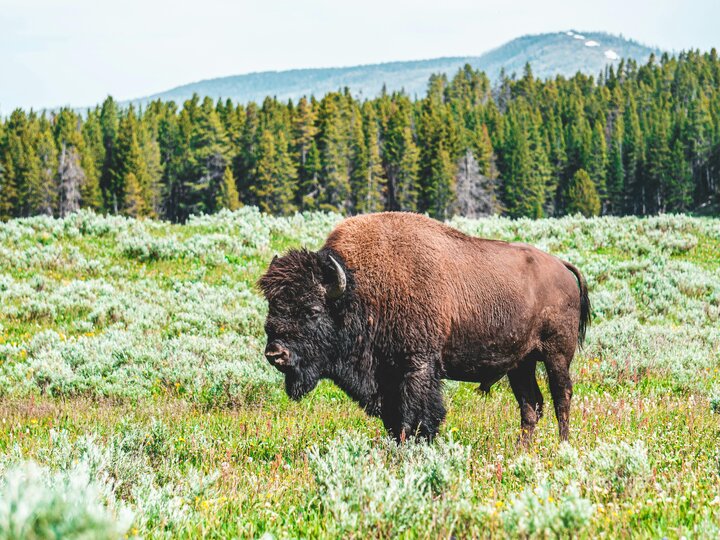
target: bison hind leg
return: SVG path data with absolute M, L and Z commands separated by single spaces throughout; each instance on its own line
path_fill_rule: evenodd
M 521 432 L 518 441 L 520 447 L 527 448 L 531 442 L 537 421 L 543 416 L 543 397 L 536 379 L 536 367 L 537 359 L 533 356 L 528 356 L 515 368 L 508 372 L 509 381 L 520 410 L 521 420 Z
M 564 441 L 568 440 L 570 408 L 573 391 L 573 386 L 569 370 L 577 344 L 577 323 L 575 318 L 562 325 L 555 325 L 563 331 L 549 332 L 542 345 L 542 360 L 545 365 L 557 420 L 560 440 Z M 566 331 L 569 327 L 573 331 Z
M 569 423 L 570 407 L 573 390 L 572 382 L 569 371 L 570 360 L 572 359 L 572 355 L 554 354 L 556 355 L 548 355 L 544 361 L 548 377 L 549 384 L 559 429 L 559 437 L 561 441 L 567 441 L 569 434 Z

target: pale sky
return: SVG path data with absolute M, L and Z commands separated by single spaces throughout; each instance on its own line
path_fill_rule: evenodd
M 197 80 L 258 71 L 337 66 L 449 56 L 478 55 L 524 34 L 569 30 L 613 32 L 667 50 L 720 48 L 720 0 L 611 0 L 592 2 L 581 0 L 359 0 L 352 2 L 337 0 L 204 0 L 195 2 L 158 0 L 0 0 L 0 115 L 7 115 L 16 107 L 86 106 L 100 102 L 108 93 L 120 100 L 144 96 Z

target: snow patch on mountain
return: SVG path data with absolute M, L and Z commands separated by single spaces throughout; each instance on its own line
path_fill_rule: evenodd
M 597 47 L 600 45 L 597 41 L 591 40 L 585 42 L 585 46 L 590 47 Z
M 610 49 L 609 49 L 604 52 L 605 57 L 611 60 L 615 60 L 619 59 L 619 55 L 614 51 Z
M 576 39 L 580 40 L 584 40 L 585 38 L 586 37 L 580 34 L 575 34 L 573 37 Z

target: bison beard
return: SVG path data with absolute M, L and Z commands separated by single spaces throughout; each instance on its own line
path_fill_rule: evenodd
M 529 246 L 472 238 L 434 220 L 413 214 L 383 213 L 346 219 L 332 232 L 321 251 L 292 250 L 281 258 L 275 258 L 258 283 L 270 305 L 266 322 L 266 359 L 285 374 L 286 394 L 297 400 L 314 389 L 320 379 L 329 378 L 360 404 L 368 414 L 380 417 L 389 433 L 400 441 L 412 435 L 432 440 L 445 416 L 440 381 L 445 378 L 479 383 L 484 391 L 507 374 L 521 412 L 521 443 L 527 444 L 542 413 L 543 398 L 534 375 L 537 361 L 545 364 L 562 439 L 567 439 L 572 385 L 568 370 L 577 345 L 582 339 L 591 314 L 585 279 L 575 267 Z
M 285 389 L 288 396 L 292 399 L 297 401 L 310 392 L 316 387 L 322 376 L 313 368 L 306 370 L 299 370 L 295 369 L 285 372 Z

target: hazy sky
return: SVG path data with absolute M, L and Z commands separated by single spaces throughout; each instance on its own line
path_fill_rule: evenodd
M 143 0 L 0 0 L 0 114 L 6 115 L 15 107 L 83 106 L 100 102 L 108 93 L 119 99 L 139 97 L 197 80 L 256 71 L 332 66 L 462 55 L 477 55 L 523 34 L 567 30 L 612 32 L 669 50 L 720 47 L 720 0 L 610 0 L 591 2 L 580 0 L 430 0 L 264 0 L 260 1 L 230 0 L 175 1 Z

